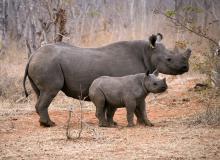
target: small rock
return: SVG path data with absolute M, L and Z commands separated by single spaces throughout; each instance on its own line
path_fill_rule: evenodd
M 185 102 L 189 102 L 191 100 L 188 98 L 183 98 L 182 101 Z

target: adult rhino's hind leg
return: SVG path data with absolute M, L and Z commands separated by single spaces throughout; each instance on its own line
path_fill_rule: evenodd
M 40 117 L 39 121 L 41 126 L 50 127 L 55 126 L 55 124 L 52 120 L 51 122 L 48 112 L 48 108 L 51 102 L 55 96 L 56 96 L 57 92 L 53 92 L 55 93 L 41 91 L 40 94 L 39 98 L 36 105 L 37 110 Z
M 31 79 L 33 90 L 37 91 L 38 99 L 35 108 L 40 117 L 39 121 L 41 126 L 50 127 L 55 125 L 55 123 L 51 121 L 48 112 L 48 108 L 52 100 L 63 87 L 64 83 L 64 78 L 62 70 L 60 65 L 59 65 L 55 59 L 48 61 L 47 59 L 51 58 L 49 57 L 48 57 L 44 59 L 40 59 L 41 56 L 38 57 L 38 55 L 42 55 L 40 54 L 34 54 L 37 55 L 33 57 L 32 61 L 29 65 L 28 74 L 30 81 Z M 54 58 L 52 54 L 51 53 L 51 57 Z
M 29 78 L 30 82 L 31 85 L 37 97 L 37 102 L 35 106 L 36 111 L 39 115 L 38 109 L 38 105 L 39 101 L 40 92 L 36 85 L 34 83 L 31 78 Z

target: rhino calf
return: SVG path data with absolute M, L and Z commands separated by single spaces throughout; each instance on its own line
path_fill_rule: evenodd
M 121 77 L 116 77 L 102 76 L 94 80 L 89 90 L 89 96 L 91 100 L 96 106 L 96 116 L 99 121 L 99 126 L 104 127 L 110 126 L 110 125 L 114 124 L 113 119 L 114 113 L 118 107 L 126 107 L 127 113 L 127 119 L 129 127 L 134 126 L 133 118 L 135 110 L 139 107 L 145 108 L 145 98 L 150 92 L 155 93 L 159 93 L 164 92 L 167 88 L 166 79 L 158 79 L 156 76 L 156 71 L 152 74 L 147 73 L 143 73 L 132 75 L 125 76 Z M 147 115 L 145 115 L 145 111 L 141 110 L 143 111 L 139 114 L 144 114 L 145 119 L 144 120 L 146 124 L 151 122 L 147 119 Z M 144 107 L 140 106 L 144 104 Z M 104 112 L 107 110 L 107 113 Z

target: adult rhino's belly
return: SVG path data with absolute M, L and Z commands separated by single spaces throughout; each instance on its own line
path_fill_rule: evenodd
M 64 85 L 64 89 L 63 89 L 67 95 L 76 98 L 81 94 L 81 91 L 85 97 L 86 96 L 88 95 L 88 91 L 91 84 L 95 79 L 101 76 L 122 76 L 139 73 L 146 71 L 142 63 L 136 60 L 128 59 L 126 56 L 123 60 L 123 56 L 120 57 L 120 59 L 109 56 L 107 56 L 102 53 L 98 53 L 101 55 L 99 55 L 92 53 L 88 54 L 82 53 L 78 54 L 69 54 L 63 55 L 60 59 L 61 67 L 63 72 L 65 84 Z

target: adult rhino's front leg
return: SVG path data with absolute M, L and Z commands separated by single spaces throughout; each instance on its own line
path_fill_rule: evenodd
M 136 107 L 135 114 L 137 118 L 137 123 L 139 124 L 143 124 L 147 126 L 154 126 L 153 123 L 151 123 L 147 116 L 146 109 L 146 104 L 144 99 L 140 104 Z

